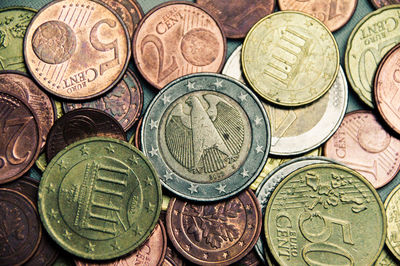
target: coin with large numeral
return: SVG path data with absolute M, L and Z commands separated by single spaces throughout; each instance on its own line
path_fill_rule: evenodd
M 41 86 L 49 92 L 62 98 L 78 100 L 92 98 L 112 88 L 122 77 L 127 67 L 130 56 L 130 40 L 127 28 L 118 15 L 103 3 L 89 0 L 65 0 L 52 2 L 41 9 L 33 19 L 26 32 L 24 46 L 24 55 L 27 66 L 31 74 Z

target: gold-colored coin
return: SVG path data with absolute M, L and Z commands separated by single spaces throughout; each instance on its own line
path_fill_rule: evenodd
M 339 53 L 337 44 L 332 34 L 322 22 L 304 13 L 291 11 L 282 11 L 267 16 L 254 25 L 248 34 L 243 44 L 242 57 L 243 71 L 252 88 L 265 99 L 275 104 L 285 106 L 301 106 L 316 100 L 326 93 L 335 81 L 339 68 Z
M 394 256 L 400 261 L 400 247 L 398 243 L 400 242 L 400 230 L 399 226 L 400 218 L 399 206 L 400 202 L 400 185 L 398 185 L 389 195 L 385 201 L 384 205 L 386 210 L 387 222 L 387 232 L 386 245 Z

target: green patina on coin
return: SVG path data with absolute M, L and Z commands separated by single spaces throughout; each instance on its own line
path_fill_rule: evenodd
M 373 108 L 373 84 L 376 71 L 381 60 L 388 51 L 400 42 L 400 5 L 391 5 L 377 10 L 369 14 L 362 19 L 353 30 L 348 41 L 345 56 L 345 64 L 346 74 L 350 84 L 353 89 L 364 103 Z
M 101 260 L 115 258 L 124 255 L 136 248 L 145 241 L 152 231 L 158 220 L 161 209 L 162 199 L 161 188 L 158 176 L 148 159 L 138 150 L 126 142 L 109 138 L 94 137 L 79 141 L 69 146 L 57 154 L 48 165 L 40 183 L 39 192 L 39 210 L 42 222 L 50 235 L 59 245 L 72 254 L 83 258 Z
M 382 250 L 386 236 L 386 215 L 381 199 L 370 183 L 362 176 L 356 172 L 346 167 L 333 164 L 314 164 L 295 171 L 286 177 L 274 191 L 268 203 L 265 214 L 265 233 L 268 245 L 273 255 L 280 265 L 372 265 Z
M 35 164 L 40 171 L 44 172 L 47 167 L 47 164 L 46 155 L 43 151 L 43 153 L 41 153 L 37 160 L 36 159 Z
M 313 102 L 326 93 L 335 81 L 339 68 L 339 53 L 337 44 L 332 34 L 322 22 L 304 13 L 289 11 L 283 11 L 274 13 L 260 20 L 249 32 L 244 42 L 242 52 L 242 59 L 243 71 L 249 83 L 255 91 L 268 101 L 278 105 L 289 106 L 298 106 Z
M 400 240 L 400 230 L 399 226 L 400 216 L 399 208 L 400 202 L 400 185 L 398 185 L 388 196 L 385 201 L 385 206 L 387 217 L 387 222 L 388 226 L 387 233 L 386 244 L 389 249 L 394 256 L 400 261 L 400 248 L 399 244 Z
M 11 7 L 9 8 L 0 9 L 0 70 L 17 70 L 27 72 L 24 61 L 23 52 L 23 42 L 26 30 L 31 20 L 37 11 L 33 9 L 25 7 Z

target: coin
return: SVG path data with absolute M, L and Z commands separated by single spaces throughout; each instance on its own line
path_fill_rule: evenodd
M 141 113 L 143 105 L 143 92 L 140 84 L 133 72 L 128 69 L 123 78 L 114 88 L 101 97 L 94 100 L 83 102 L 63 102 L 63 110 L 66 112 L 80 108 L 86 107 L 98 109 L 106 112 L 113 116 L 127 132 L 137 120 Z
M 157 223 L 161 208 L 161 188 L 157 174 L 148 159 L 139 151 L 127 142 L 110 138 L 93 137 L 76 142 L 57 154 L 47 167 L 39 186 L 39 211 L 43 225 L 56 242 L 67 251 L 79 257 L 95 260 L 101 260 L 112 259 L 127 254 L 142 244 L 150 234 Z
M 34 204 L 25 196 L 18 192 L 11 190 L 0 188 L 0 214 L 1 220 L 0 233 L 2 240 L 0 243 L 0 265 L 20 265 L 27 261 L 33 254 L 38 247 L 41 234 L 41 228 L 38 215 Z
M 400 249 L 398 245 L 399 239 L 399 232 L 398 223 L 400 219 L 399 208 L 398 206 L 400 201 L 400 192 L 399 194 L 400 184 L 394 188 L 385 201 L 385 205 L 387 221 L 387 230 L 386 245 L 394 256 L 400 261 Z
M 335 81 L 339 68 L 339 53 L 337 44 L 333 36 L 323 23 L 309 15 L 304 13 L 289 11 L 280 11 L 265 17 L 255 24 L 249 32 L 243 44 L 242 55 L 243 72 L 252 88 L 262 97 L 268 101 L 281 106 L 301 106 L 312 102 L 318 99 L 328 91 Z
M 313 0 L 298 0 L 294 1 L 286 0 L 278 0 L 278 3 L 281 10 L 292 10 L 301 11 L 311 15 L 317 18 L 325 24 L 328 28 L 332 32 L 337 30 L 347 24 L 347 23 L 353 15 L 357 6 L 357 0 L 329 0 L 325 1 Z
M 400 42 L 400 32 L 398 27 L 400 20 L 397 13 L 400 12 L 400 5 L 394 5 L 382 8 L 366 15 L 357 25 L 353 30 L 348 41 L 345 56 L 345 63 L 346 75 L 352 88 L 358 95 L 362 101 L 372 108 L 374 106 L 372 97 L 373 85 L 373 80 L 379 63 L 389 49 L 390 49 Z
M 256 266 L 263 265 L 259 258 L 253 248 L 246 256 L 239 261 L 234 264 L 234 266 Z
M 109 137 L 122 140 L 126 140 L 125 132 L 119 123 L 110 115 L 98 109 L 86 108 L 80 108 L 67 113 L 55 122 L 48 135 L 48 144 L 46 147 L 46 156 L 47 162 L 50 162 L 53 157 L 60 151 L 69 145 L 79 140 L 90 137 L 98 136 Z
M 39 11 L 30 24 L 26 32 L 24 47 L 25 61 L 30 72 L 36 81 L 48 92 L 61 98 L 77 100 L 89 99 L 104 93 L 116 85 L 123 75 L 128 65 L 131 51 L 129 34 L 121 19 L 109 8 L 99 2 L 83 0 L 63 0 L 49 3 Z
M 161 92 L 157 95 L 149 107 L 143 120 L 141 135 L 141 142 L 143 151 L 153 164 L 159 174 L 163 186 L 175 194 L 188 199 L 200 201 L 216 201 L 232 196 L 249 186 L 260 173 L 266 161 L 270 144 L 270 132 L 269 121 L 264 109 L 258 99 L 247 87 L 233 79 L 223 75 L 207 73 L 200 73 L 183 77 L 172 82 Z
M 394 257 L 390 254 L 390 251 L 388 251 L 386 245 L 382 250 L 382 251 L 374 265 L 377 266 L 397 266 L 398 264 L 398 263 Z
M 374 6 L 376 8 L 380 8 L 388 5 L 399 4 L 400 4 L 400 1 L 398 0 L 370 0 L 370 1 Z
M 234 197 L 217 203 L 195 203 L 182 201 L 176 198 L 171 199 L 166 218 L 168 236 L 175 247 L 185 258 L 194 263 L 201 265 L 228 265 L 239 260 L 251 251 L 261 231 L 261 213 L 260 208 L 254 195 L 250 190 L 245 190 Z
M 0 70 L 17 70 L 27 72 L 24 61 L 23 52 L 23 41 L 26 29 L 31 21 L 32 17 L 36 14 L 36 10 L 26 7 L 10 7 L 6 8 L 0 9 Z
M 278 186 L 272 194 L 267 206 L 265 214 L 265 233 L 268 245 L 274 257 L 280 265 L 297 265 L 301 264 L 316 265 L 321 264 L 332 265 L 339 261 L 349 265 L 371 265 L 376 260 L 382 249 L 386 236 L 386 217 L 384 208 L 380 198 L 376 191 L 368 181 L 358 173 L 346 167 L 333 164 L 313 164 L 302 168 L 288 175 Z
M 138 122 L 136 126 L 135 132 L 132 138 L 129 142 L 139 149 L 141 149 L 141 145 L 140 141 L 141 129 L 143 120 L 143 116 Z
M 165 257 L 165 258 L 162 264 L 164 266 L 181 266 L 186 265 L 182 257 L 177 253 L 172 245 L 168 245 L 167 247 L 167 251 Z
M 225 37 L 218 22 L 206 11 L 199 6 L 188 2 L 169 2 L 159 5 L 148 12 L 139 25 L 135 33 L 133 45 L 133 58 L 138 69 L 144 78 L 154 87 L 161 89 L 170 82 L 178 78 L 188 74 L 202 72 L 219 72 L 222 68 L 225 59 L 227 46 Z
M 0 184 L 12 181 L 20 177 L 29 170 L 39 155 L 41 138 L 39 124 L 36 115 L 29 105 L 23 99 L 4 92 L 0 89 L 0 174 Z
M 40 154 L 38 158 L 35 162 L 36 167 L 41 171 L 44 172 L 47 166 L 46 154 L 44 152 Z
M 224 32 L 228 38 L 244 38 L 252 26 L 263 17 L 272 13 L 275 7 L 275 0 L 269 0 L 237 1 L 222 0 L 222 1 L 211 0 L 196 0 L 195 2 L 200 6 L 207 10 L 216 18 L 221 22 Z

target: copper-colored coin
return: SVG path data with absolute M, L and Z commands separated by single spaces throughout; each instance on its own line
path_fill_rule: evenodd
M 374 7 L 378 9 L 379 8 L 389 5 L 396 4 L 400 4 L 400 0 L 370 0 L 370 1 L 374 6 Z
M 26 32 L 24 44 L 24 51 L 25 61 L 30 72 L 36 81 L 49 92 L 62 98 L 79 100 L 92 98 L 105 92 L 113 87 L 122 77 L 128 65 L 131 51 L 129 34 L 125 25 L 116 13 L 104 4 L 96 1 L 86 0 L 63 0 L 61 1 L 53 1 L 40 10 L 32 20 Z
M 137 126 L 136 127 L 134 138 L 134 143 L 135 147 L 138 147 L 136 148 L 141 149 L 140 137 L 141 135 L 141 130 L 143 119 L 142 117 L 138 122 Z
M 203 7 L 216 17 L 222 25 L 224 32 L 228 38 L 244 38 L 254 24 L 262 18 L 272 13 L 275 7 L 275 0 L 251 0 L 253 1 L 239 0 L 234 1 L 228 0 L 196 0 L 196 3 Z
M 109 137 L 122 140 L 126 140 L 126 136 L 124 131 L 120 124 L 110 115 L 100 110 L 89 108 L 80 108 L 67 113 L 57 120 L 51 129 L 48 136 L 48 144 L 46 147 L 46 158 L 48 162 L 60 151 L 69 145 L 75 142 L 86 138 L 98 136 L 105 137 Z M 82 156 L 86 155 L 88 151 L 82 150 Z
M 27 102 L 20 97 L 2 91 L 0 86 L 0 184 L 12 181 L 20 177 L 29 170 L 36 160 L 39 154 L 41 137 L 40 132 L 39 123 L 36 115 Z
M 171 241 L 178 251 L 191 262 L 202 265 L 228 265 L 239 260 L 252 250 L 261 231 L 261 211 L 254 193 L 249 190 L 246 190 L 236 196 L 221 202 L 209 204 L 186 202 L 175 198 L 171 199 L 168 209 L 166 221 L 168 235 Z
M 156 88 L 161 89 L 170 82 L 178 78 L 188 74 L 202 72 L 219 72 L 223 65 L 226 54 L 226 40 L 219 24 L 207 11 L 195 4 L 187 2 L 168 2 L 152 9 L 142 20 L 135 33 L 133 44 L 133 56 L 138 69 L 146 80 Z
M 25 73 L 16 71 L 0 71 L 0 91 L 2 91 L 15 94 L 26 100 L 37 116 L 39 122 L 39 126 L 41 133 L 41 142 L 40 146 L 42 150 L 46 143 L 47 135 L 56 118 L 55 108 L 53 102 Z
M 101 97 L 91 101 L 83 102 L 63 102 L 63 111 L 68 112 L 75 109 L 87 107 L 101 110 L 106 112 L 113 116 L 127 132 L 137 120 L 141 113 L 143 105 L 143 92 L 140 84 L 133 72 L 128 70 L 121 81 L 110 91 Z
M 361 174 L 376 188 L 382 187 L 393 179 L 399 170 L 400 166 L 400 140 L 390 135 L 378 122 L 372 112 L 363 110 L 352 112 L 347 114 L 338 130 L 326 143 L 324 149 L 324 155 L 348 166 Z
M 234 266 L 256 266 L 263 265 L 262 261 L 260 259 L 256 253 L 254 249 L 249 253 L 242 259 L 241 260 L 234 264 Z
M 170 243 L 168 241 L 167 251 L 164 260 L 162 264 L 164 266 L 181 266 L 186 265 L 184 260 Z

